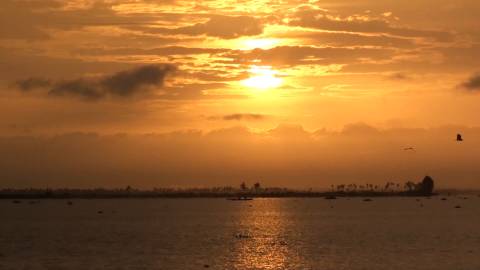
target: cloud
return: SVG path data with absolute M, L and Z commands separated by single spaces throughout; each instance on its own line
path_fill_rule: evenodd
M 461 84 L 461 87 L 468 90 L 473 91 L 480 91 L 480 73 L 477 73 L 469 78 L 469 79 Z
M 395 72 L 397 73 L 393 73 L 388 76 L 389 79 L 394 80 L 398 80 L 402 81 L 403 80 L 407 80 L 411 79 L 411 76 L 405 73 L 401 72 Z
M 296 12 L 291 19 L 288 24 L 292 26 L 297 26 L 332 31 L 342 31 L 360 33 L 381 33 L 394 36 L 407 37 L 412 37 L 429 38 L 443 42 L 452 40 L 452 36 L 449 32 L 430 30 L 424 30 L 401 27 L 394 26 L 391 22 L 384 18 L 380 18 L 364 15 L 354 15 L 346 17 L 342 17 L 325 10 L 322 10 L 306 8 Z
M 209 54 L 215 54 L 224 53 L 229 51 L 228 49 L 218 48 L 199 48 L 195 47 L 175 46 L 170 46 L 147 49 L 140 48 L 136 48 L 129 46 L 131 47 L 119 48 L 106 48 L 98 47 L 84 48 L 80 48 L 74 52 L 84 55 L 96 55 L 100 56 L 111 55 L 157 55 L 162 56 L 167 55 L 171 56 L 176 55 L 186 55 Z
M 345 125 L 341 132 L 343 135 L 354 136 L 376 135 L 380 134 L 379 133 L 379 130 L 365 123 L 359 122 L 357 123 L 353 123 Z
M 273 137 L 281 138 L 294 139 L 310 139 L 312 134 L 311 134 L 304 129 L 301 125 L 291 124 L 280 124 L 280 125 L 268 131 L 268 134 Z
M 263 33 L 263 25 L 260 19 L 249 16 L 227 16 L 217 15 L 210 18 L 208 21 L 188 26 L 174 28 L 156 27 L 146 27 L 140 26 L 128 27 L 132 29 L 144 32 L 142 33 L 155 34 L 184 35 L 194 36 L 204 35 L 226 39 L 231 39 L 243 36 L 251 36 L 258 35 Z
M 385 34 L 368 34 L 349 32 L 341 32 L 309 31 L 297 33 L 296 32 L 286 35 L 290 37 L 305 39 L 309 41 L 309 43 L 316 44 L 320 44 L 323 46 L 344 47 L 353 46 L 371 46 L 387 48 L 412 49 L 416 47 L 415 40 L 414 38 L 397 37 L 389 36 Z
M 104 78 L 101 82 L 102 87 L 108 92 L 114 95 L 121 96 L 130 96 L 143 87 L 148 86 L 163 86 L 164 80 L 167 75 L 168 74 L 174 71 L 174 67 L 170 65 L 148 65 L 132 70 L 120 72 L 108 77 Z
M 296 65 L 312 65 L 347 64 L 369 60 L 374 61 L 391 59 L 394 55 L 394 51 L 389 49 L 373 48 L 344 48 L 328 47 L 300 46 L 280 46 L 269 49 L 256 49 L 249 51 L 231 51 L 223 56 L 231 58 L 240 63 L 251 62 L 256 62 L 260 61 L 262 64 L 291 66 Z
M 236 113 L 234 114 L 230 114 L 222 116 L 213 116 L 208 118 L 208 119 L 212 120 L 216 120 L 235 121 L 256 121 L 263 120 L 267 118 L 267 116 L 261 114 L 247 113 Z
M 22 1 L 2 0 L 2 4 L 0 7 L 0 40 L 5 39 L 36 40 L 43 40 L 51 38 L 39 25 L 33 22 L 39 16 L 33 11 L 40 9 L 48 9 L 58 7 L 58 3 L 50 0 L 40 1 Z
M 77 79 L 75 80 L 70 80 L 57 83 L 48 91 L 48 95 L 53 96 L 76 96 L 81 97 L 88 100 L 95 100 L 103 98 L 107 94 L 103 89 L 99 88 L 97 82 L 84 79 Z
M 17 81 L 15 84 L 20 90 L 25 91 L 29 91 L 33 89 L 39 88 L 43 88 L 51 86 L 51 81 L 47 79 L 39 78 L 28 78 L 28 79 Z
M 82 78 L 52 82 L 51 80 L 40 78 L 30 78 L 16 82 L 17 87 L 23 91 L 29 91 L 35 89 L 46 89 L 49 96 L 66 96 L 79 97 L 88 100 L 98 100 L 109 97 L 130 97 L 150 91 L 152 87 L 162 87 L 166 76 L 174 72 L 175 67 L 171 65 L 166 64 L 162 65 L 147 65 L 135 68 L 130 70 L 122 71 L 109 75 L 98 78 Z

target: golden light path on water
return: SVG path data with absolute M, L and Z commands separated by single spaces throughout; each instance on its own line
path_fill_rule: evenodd
M 286 269 L 303 261 L 294 251 L 292 251 L 287 243 L 286 232 L 288 229 L 288 218 L 285 214 L 284 208 L 286 207 L 281 200 L 260 199 L 252 202 L 251 207 L 244 205 L 239 209 L 238 218 L 238 224 L 239 238 L 235 245 L 234 250 L 235 258 L 232 258 L 233 264 L 233 269 Z

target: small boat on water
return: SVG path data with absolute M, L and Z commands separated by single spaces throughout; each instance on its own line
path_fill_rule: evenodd
M 253 198 L 244 196 L 240 196 L 238 197 L 234 197 L 226 198 L 227 200 L 234 201 L 248 201 L 253 200 Z

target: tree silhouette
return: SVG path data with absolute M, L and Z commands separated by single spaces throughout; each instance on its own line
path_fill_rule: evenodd
M 247 188 L 247 186 L 245 182 L 242 182 L 240 185 L 240 189 L 243 191 L 245 191 Z
M 434 187 L 434 182 L 431 176 L 425 176 L 423 180 L 420 184 L 420 192 L 427 195 L 430 194 L 432 194 Z

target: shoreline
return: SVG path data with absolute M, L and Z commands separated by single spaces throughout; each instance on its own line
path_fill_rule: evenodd
M 189 193 L 191 192 L 185 193 L 180 192 L 176 193 L 160 193 L 150 192 L 128 193 L 87 193 L 83 194 L 73 193 L 57 193 L 53 192 L 48 194 L 30 193 L 20 193 L 0 194 L 0 200 L 17 199 L 17 200 L 26 199 L 146 199 L 177 198 L 181 199 L 192 198 L 238 198 L 242 197 L 247 198 L 320 198 L 331 199 L 344 198 L 367 197 L 430 197 L 440 195 L 436 193 L 425 194 L 417 192 L 348 192 L 294 192 L 272 193 Z

